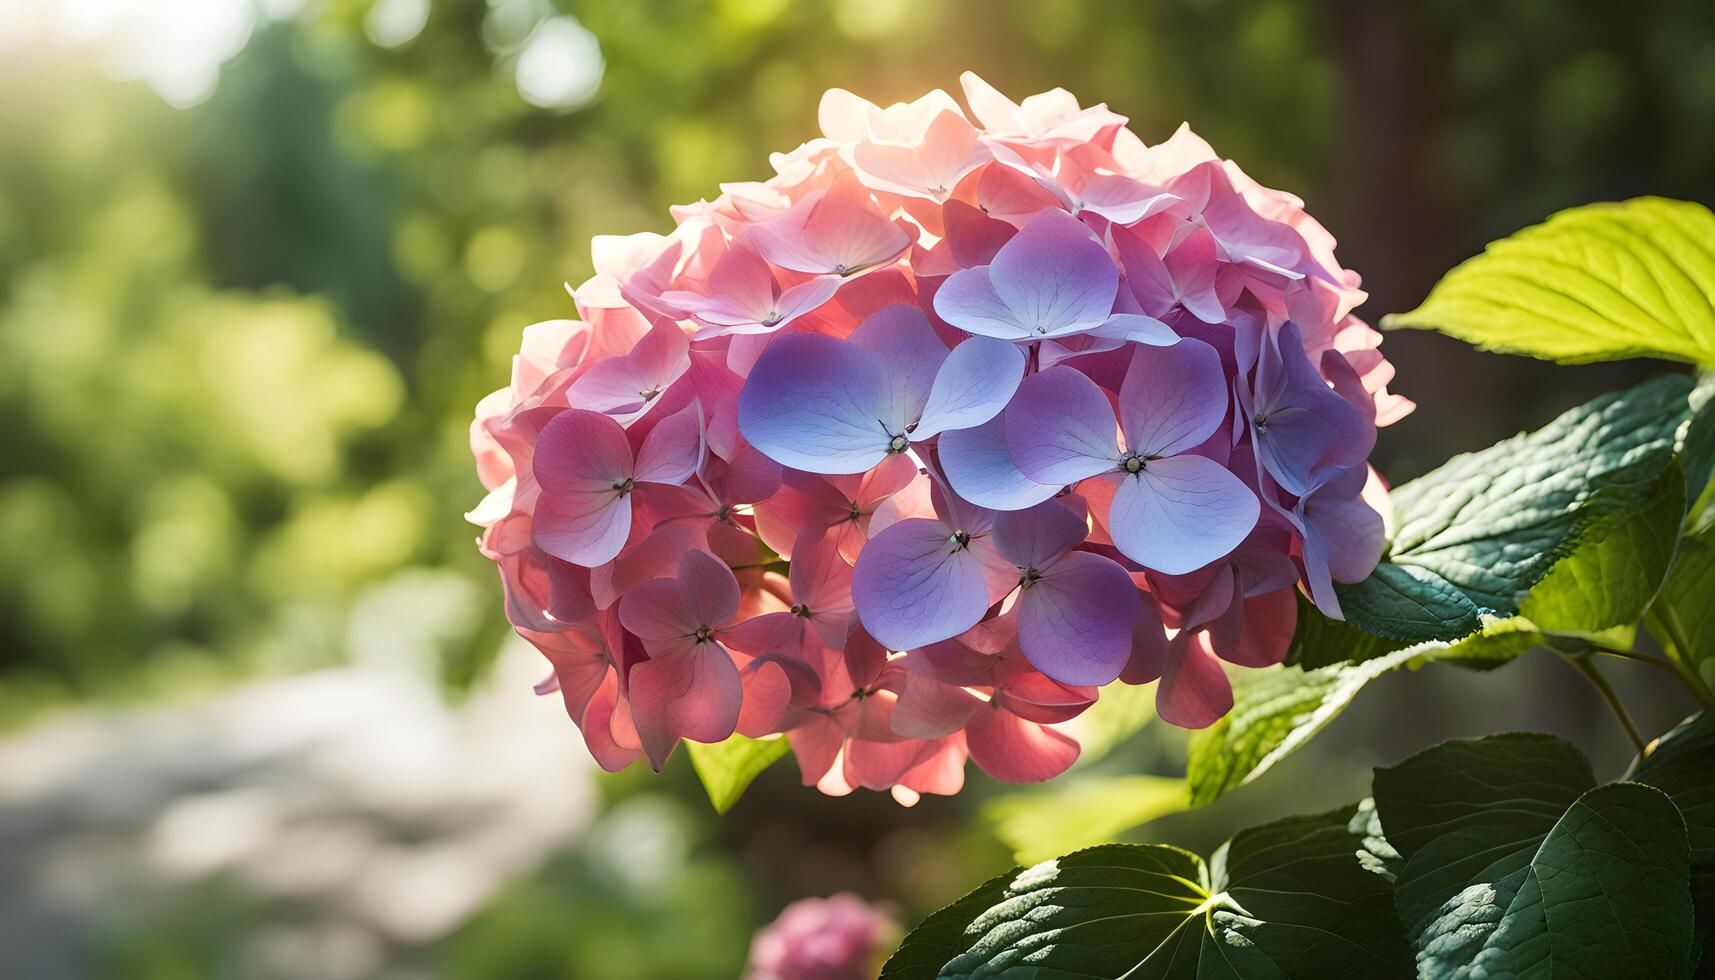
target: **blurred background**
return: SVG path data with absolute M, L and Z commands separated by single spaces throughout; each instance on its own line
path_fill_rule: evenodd
M 1368 319 L 1415 306 L 1443 270 L 1498 237 L 1569 205 L 1647 193 L 1715 201 L 1715 13 L 1706 0 L 1427 0 L 1192 0 L 1139 4 L 1044 0 L 0 0 L 0 803 L 0 976 L 38 978 L 733 978 L 753 931 L 793 898 L 848 889 L 891 903 L 910 923 L 1012 861 L 996 818 L 1046 801 L 972 772 L 966 793 L 904 810 L 875 793 L 827 800 L 776 765 L 725 818 L 713 814 L 681 752 L 662 773 L 598 774 L 558 702 L 529 693 L 542 668 L 506 630 L 496 576 L 460 515 L 482 497 L 465 446 L 472 406 L 505 379 L 524 324 L 574 314 L 562 286 L 590 275 L 589 236 L 669 228 L 668 207 L 768 173 L 766 154 L 812 137 L 820 91 L 840 85 L 880 103 L 911 98 L 972 68 L 1015 98 L 1058 85 L 1126 115 L 1148 143 L 1186 121 L 1260 181 L 1301 194 L 1366 282 Z M 1612 777 L 1630 757 L 1620 732 L 1575 672 L 1543 654 L 1486 679 L 1442 667 L 1379 681 L 1311 749 L 1207 811 L 1163 818 L 1129 836 L 1208 850 L 1237 827 L 1362 796 L 1370 768 L 1444 737 L 1530 727 L 1572 737 Z M 1432 334 L 1397 334 L 1385 346 L 1419 412 L 1382 436 L 1375 460 L 1396 483 L 1659 369 L 1657 364 L 1559 368 L 1475 352 Z M 1066 780 L 1182 772 L 1183 738 L 1157 723 Z M 1676 690 L 1620 665 L 1609 672 L 1652 733 L 1691 709 Z

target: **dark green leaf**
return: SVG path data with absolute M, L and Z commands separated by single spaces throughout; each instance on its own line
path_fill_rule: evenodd
M 753 739 L 735 734 L 723 742 L 710 744 L 687 741 L 686 746 L 694 768 L 715 810 L 723 814 L 733 806 L 756 777 L 788 752 L 789 746 L 785 738 Z
M 1669 467 L 1690 411 L 1691 378 L 1667 376 L 1597 399 L 1567 413 L 1539 431 L 1509 439 L 1480 452 L 1458 456 L 1434 472 L 1398 488 L 1392 495 L 1398 526 L 1388 559 L 1363 583 L 1341 588 L 1341 604 L 1349 622 L 1368 632 L 1406 642 L 1456 639 L 1477 631 L 1485 616 L 1503 619 L 1516 615 L 1533 586 L 1583 542 L 1650 507 Z
M 1650 356 L 1715 366 L 1715 215 L 1699 204 L 1655 198 L 1640 198 L 1617 204 L 1596 204 L 1560 212 L 1544 223 L 1502 239 L 1448 273 L 1416 311 L 1383 319 L 1386 327 L 1433 329 L 1488 349 L 1572 363 Z
M 1587 761 L 1575 748 L 1549 736 L 1510 734 L 1442 744 L 1375 773 L 1375 801 L 1388 841 L 1404 857 L 1395 884 L 1395 902 L 1417 954 L 1419 976 L 1469 978 L 1503 976 L 1685 977 L 1693 961 L 1693 924 L 1689 885 L 1689 846 L 1684 821 L 1667 794 L 1636 782 L 1596 787 Z
M 1212 871 L 1195 854 L 1162 845 L 1105 845 L 1078 852 L 994 880 L 930 918 L 912 932 L 882 973 L 885 980 L 1032 978 L 1036 980 L 1119 977 L 1190 978 L 1253 977 L 1358 978 L 1401 975 L 1409 970 L 1409 952 L 1392 906 L 1388 878 L 1378 870 L 1373 818 L 1367 807 L 1355 806 L 1317 817 L 1294 818 L 1241 833 L 1221 849 Z
M 1715 975 L 1715 955 L 1708 947 L 1715 939 L 1715 844 L 1715 715 L 1705 712 L 1692 717 L 1657 740 L 1648 756 L 1635 762 L 1625 778 L 1657 787 L 1668 794 L 1679 808 L 1687 824 L 1691 846 L 1692 888 L 1700 933 L 1705 937 L 1700 976 Z

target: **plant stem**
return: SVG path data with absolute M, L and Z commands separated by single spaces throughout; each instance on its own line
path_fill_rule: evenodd
M 1594 652 L 1647 664 L 1668 673 L 1706 709 L 1715 709 L 1715 701 L 1697 680 L 1677 661 L 1653 656 L 1638 651 L 1624 649 L 1588 639 L 1589 648 Z
M 1568 657 L 1569 662 L 1588 678 L 1607 703 L 1640 756 L 1647 754 L 1647 744 L 1612 686 L 1589 659 L 1584 657 Z

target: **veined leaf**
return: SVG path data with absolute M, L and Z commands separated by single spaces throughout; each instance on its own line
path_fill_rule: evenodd
M 1597 787 L 1587 761 L 1575 748 L 1548 735 L 1510 734 L 1440 744 L 1397 765 L 1376 770 L 1373 793 L 1387 840 L 1403 858 L 1395 885 L 1395 902 L 1416 954 L 1419 976 L 1458 978 L 1540 975 L 1687 977 L 1695 960 L 1687 827 L 1673 801 L 1659 789 L 1630 781 Z
M 1565 414 L 1539 431 L 1512 438 L 1479 452 L 1457 456 L 1438 469 L 1393 491 L 1392 498 L 1399 526 L 1389 555 L 1366 581 L 1340 589 L 1340 600 L 1348 621 L 1361 630 L 1402 642 L 1457 639 L 1477 631 L 1485 619 L 1515 616 L 1536 584 L 1588 539 L 1649 509 L 1689 427 L 1693 382 L 1685 376 L 1667 376 L 1592 401 Z
M 1484 252 L 1448 272 L 1416 311 L 1384 318 L 1383 327 L 1433 329 L 1487 349 L 1571 363 L 1651 357 L 1715 366 L 1715 215 L 1697 203 L 1646 197 L 1619 203 L 1595 204 L 1560 212 L 1547 221 L 1490 244 Z
M 1409 953 L 1391 905 L 1390 890 L 1368 808 L 1358 804 L 1326 815 L 1288 819 L 1239 833 L 1207 864 L 1191 852 L 1161 845 L 1106 845 L 1081 851 L 994 879 L 913 930 L 883 971 L 884 980 L 1148 976 L 1165 980 L 1283 976 L 1353 979 L 1409 972 Z
M 1715 715 L 1705 712 L 1692 717 L 1658 739 L 1647 756 L 1635 761 L 1625 778 L 1657 787 L 1671 797 L 1686 821 L 1691 846 L 1692 890 L 1698 928 L 1703 938 L 1699 977 L 1715 975 Z
M 693 766 L 716 812 L 724 814 L 737 802 L 751 782 L 762 772 L 788 752 L 789 746 L 785 738 L 753 739 L 736 734 L 719 743 L 704 743 L 689 741 L 685 743 Z

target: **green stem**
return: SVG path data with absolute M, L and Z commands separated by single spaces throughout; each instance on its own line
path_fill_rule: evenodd
M 1634 650 L 1629 650 L 1606 644 L 1599 641 L 1589 640 L 1590 648 L 1597 653 L 1647 664 L 1669 674 L 1697 700 L 1705 709 L 1715 709 L 1715 700 L 1699 681 L 1677 660 L 1657 657 Z
M 1584 657 L 1568 657 L 1569 662 L 1588 678 L 1607 703 L 1640 756 L 1647 754 L 1647 744 L 1612 686 L 1589 659 Z

